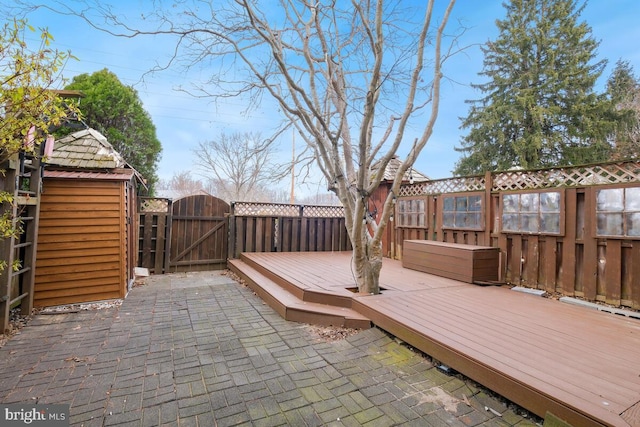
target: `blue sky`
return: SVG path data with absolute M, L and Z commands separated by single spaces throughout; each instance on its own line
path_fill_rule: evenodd
M 63 50 L 70 50 L 80 61 L 70 61 L 64 72 L 66 79 L 82 73 L 90 73 L 106 68 L 115 73 L 124 84 L 133 85 L 151 116 L 163 147 L 158 173 L 161 179 L 170 179 L 174 173 L 192 170 L 193 150 L 199 142 L 216 138 L 219 134 L 268 129 L 272 122 L 268 107 L 255 111 L 247 118 L 239 114 L 243 107 L 242 100 L 233 100 L 217 105 L 205 100 L 198 100 L 174 89 L 189 84 L 189 79 L 200 77 L 196 75 L 186 76 L 177 70 L 169 70 L 146 78 L 140 83 L 141 76 L 154 65 L 168 56 L 171 46 L 151 38 L 129 39 L 114 37 L 94 29 L 79 19 L 41 10 L 27 16 L 29 23 L 36 27 L 47 27 L 55 38 L 54 47 Z M 453 30 L 459 20 L 467 29 L 460 44 L 470 46 L 465 52 L 450 60 L 444 70 L 449 80 L 443 84 L 440 113 L 434 134 L 416 163 L 415 168 L 433 178 L 448 178 L 460 154 L 453 149 L 459 145 L 463 131 L 459 130 L 460 118 L 468 113 L 468 107 L 464 100 L 479 98 L 479 94 L 472 90 L 468 84 L 480 82 L 478 74 L 482 69 L 482 57 L 479 45 L 498 36 L 494 20 L 505 17 L 501 0 L 457 0 L 450 26 Z M 599 83 L 599 90 L 603 87 L 617 60 L 622 59 L 630 62 L 636 73 L 640 75 L 640 2 L 636 0 L 590 0 L 581 17 L 591 26 L 594 38 L 601 42 L 598 52 L 598 59 L 607 59 L 609 63 Z M 128 16 L 139 16 L 142 5 L 149 4 L 143 0 L 113 1 L 117 11 Z M 281 142 L 283 159 L 290 159 L 291 135 L 286 135 Z M 308 186 L 300 192 L 317 192 L 321 186 Z M 287 189 L 289 184 L 283 184 L 283 189 Z

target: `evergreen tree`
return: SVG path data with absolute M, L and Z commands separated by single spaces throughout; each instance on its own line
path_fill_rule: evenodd
M 470 130 L 457 150 L 464 153 L 453 172 L 460 175 L 478 174 L 490 170 L 505 170 L 514 167 L 531 168 L 590 163 L 608 159 L 611 149 L 605 138 L 611 129 L 609 101 L 594 92 L 594 86 L 606 65 L 606 61 L 593 62 L 598 44 L 591 36 L 591 31 L 587 24 L 578 20 L 586 4 L 579 5 L 576 0 L 514 0 L 503 4 L 507 10 L 505 19 L 496 21 L 500 33 L 495 41 L 489 41 L 482 49 L 485 56 L 483 70 L 480 75 L 486 77 L 488 81 L 472 86 L 484 93 L 483 99 L 468 102 L 471 106 L 468 116 L 462 120 L 462 128 Z
M 84 121 L 88 126 L 101 132 L 130 165 L 138 171 L 147 181 L 147 185 L 151 191 L 157 181 L 157 175 L 156 171 L 161 151 L 161 144 L 156 135 L 156 128 L 134 89 L 121 83 L 115 74 L 104 69 L 90 75 L 82 74 L 75 77 L 65 89 L 80 90 L 85 95 L 80 104 L 80 108 Z
M 607 92 L 613 107 L 614 119 L 616 123 L 616 127 L 611 139 L 614 145 L 613 159 L 617 160 L 624 159 L 632 159 L 640 157 L 640 82 L 634 74 L 633 67 L 626 61 L 618 61 L 614 70 L 607 83 Z

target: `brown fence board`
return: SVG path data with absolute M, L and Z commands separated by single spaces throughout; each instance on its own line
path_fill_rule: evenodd
M 309 250 L 312 251 L 316 251 L 317 246 L 318 242 L 318 222 L 311 219 L 307 222 L 309 222 Z
M 265 238 L 264 233 L 265 229 L 264 226 L 265 218 L 258 218 L 257 221 L 258 225 L 256 228 L 256 251 L 258 252 L 262 252 L 266 250 L 265 245 Z
M 632 307 L 636 309 L 640 309 L 640 286 L 638 286 L 640 275 L 640 242 L 634 242 L 631 251 L 631 265 L 630 269 L 632 273 L 631 281 L 632 285 L 629 298 L 632 304 Z
M 247 219 L 247 223 L 245 231 L 245 237 L 247 244 L 251 250 L 256 250 L 256 231 L 258 224 L 257 218 L 251 218 L 251 220 Z
M 157 274 L 164 272 L 165 264 L 164 254 L 166 250 L 167 236 L 167 215 L 157 215 L 157 221 L 156 226 L 155 247 L 153 251 L 154 255 L 153 273 Z
M 562 290 L 565 295 L 574 295 L 575 270 L 575 263 L 576 249 L 575 245 L 576 235 L 575 223 L 570 223 L 565 228 L 565 235 L 563 236 L 561 272 L 560 283 Z M 575 189 L 567 189 L 565 192 L 565 218 L 569 219 L 576 218 L 576 193 Z
M 527 236 L 526 245 L 525 262 L 523 268 L 524 276 L 524 280 L 527 285 L 528 286 L 536 288 L 538 283 L 539 259 L 539 243 L 538 236 L 535 235 Z
M 606 261 L 605 266 L 605 293 L 606 297 L 605 301 L 609 304 L 618 305 L 620 304 L 621 289 L 621 264 L 622 260 L 621 253 L 621 243 L 619 240 L 611 239 L 607 241 L 605 257 Z
M 335 220 L 330 218 L 331 219 L 326 220 L 324 226 L 325 226 L 324 231 L 324 246 L 323 250 L 325 251 L 329 251 L 333 250 L 332 230 L 336 224 L 334 224 Z
M 546 291 L 551 293 L 555 292 L 556 272 L 556 238 L 549 236 L 545 236 L 545 240 L 540 245 L 542 255 L 539 260 L 541 268 L 541 275 L 540 280 L 541 284 Z
M 512 283 L 517 285 L 521 284 L 522 279 L 521 275 L 522 257 L 522 236 L 518 235 L 511 235 L 511 258 L 510 263 L 511 277 L 510 279 Z
M 280 250 L 283 252 L 292 252 L 292 241 L 296 239 L 292 236 L 293 230 L 292 218 L 282 218 L 282 217 L 278 220 L 282 223 L 281 230 L 281 245 Z
M 584 214 L 582 215 L 584 219 L 582 238 L 583 247 L 582 252 L 583 259 L 582 270 L 582 287 L 583 297 L 589 300 L 595 300 L 597 295 L 598 254 L 597 251 L 597 241 L 594 234 L 595 226 L 593 222 L 596 214 L 588 214 L 595 211 L 595 192 L 591 191 L 585 191 L 582 195 L 584 198 Z

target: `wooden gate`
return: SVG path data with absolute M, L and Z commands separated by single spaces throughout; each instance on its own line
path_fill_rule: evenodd
M 193 195 L 178 200 L 173 203 L 172 210 L 169 267 L 169 271 L 173 272 L 180 271 L 213 270 L 226 268 L 228 244 L 228 215 L 230 211 L 229 205 L 223 201 L 210 195 Z

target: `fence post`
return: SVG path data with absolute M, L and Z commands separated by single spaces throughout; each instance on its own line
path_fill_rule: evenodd
M 170 272 L 170 258 L 171 250 L 172 234 L 173 212 L 173 200 L 169 198 L 167 205 L 167 224 L 165 241 L 164 268 L 163 272 L 165 273 Z
M 231 201 L 230 204 L 229 228 L 228 243 L 228 258 L 233 259 L 237 258 L 236 253 L 236 230 L 235 207 L 235 202 Z
M 488 170 L 485 174 L 485 194 L 484 199 L 485 213 L 484 218 L 485 222 L 484 227 L 484 241 L 482 244 L 487 246 L 491 246 L 491 229 L 493 221 L 492 221 L 494 216 L 497 212 L 493 212 L 492 205 L 492 200 L 491 198 L 493 185 L 492 172 Z

